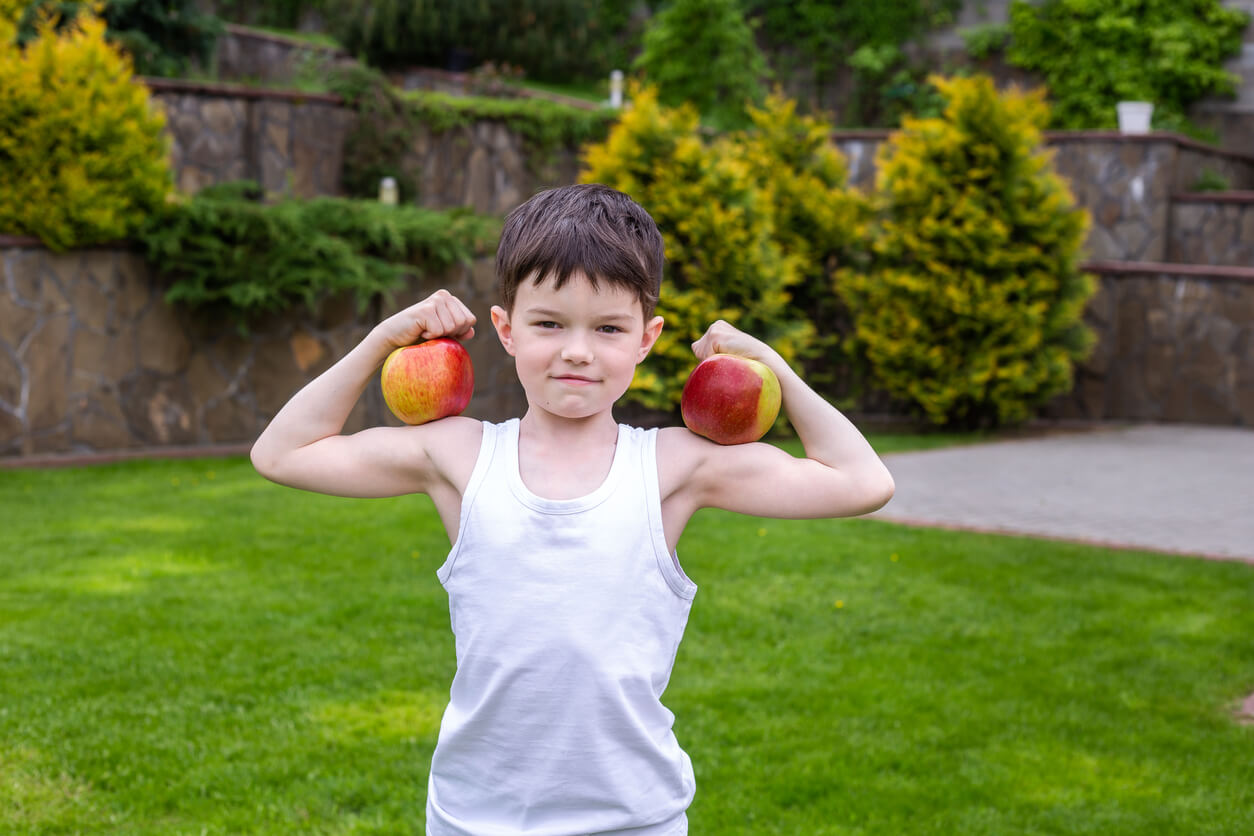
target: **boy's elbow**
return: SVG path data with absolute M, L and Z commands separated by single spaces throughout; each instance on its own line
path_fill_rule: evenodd
M 867 502 L 867 507 L 860 513 L 868 514 L 878 510 L 886 505 L 892 498 L 895 492 L 895 482 L 891 474 L 886 467 L 882 465 L 872 474 L 868 475 L 866 482 L 865 495 Z

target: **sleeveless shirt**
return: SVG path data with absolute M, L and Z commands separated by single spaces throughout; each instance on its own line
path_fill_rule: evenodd
M 696 790 L 691 763 L 672 732 L 673 714 L 661 704 L 696 589 L 665 545 L 656 464 L 656 431 L 620 425 L 612 464 L 601 486 L 579 499 L 557 500 L 537 496 L 523 484 L 518 467 L 518 418 L 500 424 L 485 423 L 479 456 L 463 498 L 456 542 L 436 575 L 448 592 L 457 666 L 433 758 L 428 788 L 427 832 L 433 836 L 568 836 L 622 832 L 643 836 L 678 836 L 687 832 L 685 812 Z

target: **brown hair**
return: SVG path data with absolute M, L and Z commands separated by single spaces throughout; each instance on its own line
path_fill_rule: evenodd
M 552 278 L 557 290 L 576 272 L 584 273 L 596 288 L 601 280 L 635 293 L 640 302 L 645 320 L 651 318 L 659 297 L 664 257 L 663 239 L 652 217 L 626 194 L 601 184 L 583 184 L 542 191 L 512 211 L 506 218 L 496 256 L 496 271 L 503 307 L 512 312 L 517 289 L 523 281 L 542 282 Z

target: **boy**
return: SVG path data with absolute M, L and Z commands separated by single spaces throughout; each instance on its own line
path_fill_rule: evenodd
M 761 443 L 722 447 L 681 428 L 646 430 L 617 425 L 611 411 L 663 329 L 663 318 L 653 315 L 662 276 L 663 241 L 651 217 L 627 196 L 602 185 L 580 185 L 539 193 L 508 216 L 496 258 L 503 303 L 491 309 L 492 326 L 514 363 L 529 406 L 522 417 L 495 425 L 458 416 L 414 427 L 379 427 L 345 437 L 340 432 L 357 399 L 392 349 L 424 339 L 473 337 L 475 318 L 463 303 L 443 290 L 384 321 L 338 363 L 295 395 L 258 439 L 251 454 L 258 472 L 281 484 L 336 495 L 366 497 L 424 492 L 431 497 L 453 545 L 437 576 L 448 592 L 458 665 L 430 770 L 426 832 L 435 836 L 623 834 L 670 836 L 687 833 L 686 810 L 695 792 L 692 766 L 672 732 L 673 715 L 660 703 L 697 586 L 681 570 L 675 547 L 691 515 L 704 506 L 769 517 L 814 518 L 865 514 L 886 504 L 893 492 L 893 479 L 858 430 L 817 394 L 766 344 L 719 321 L 693 346 L 697 359 L 722 351 L 766 362 L 780 378 L 785 411 L 806 448 L 803 460 Z

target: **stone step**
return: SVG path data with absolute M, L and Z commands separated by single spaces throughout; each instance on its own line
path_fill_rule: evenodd
M 1167 261 L 1199 265 L 1239 267 L 1247 268 L 1254 264 L 1254 191 L 1231 191 L 1176 194 L 1172 196 Z

